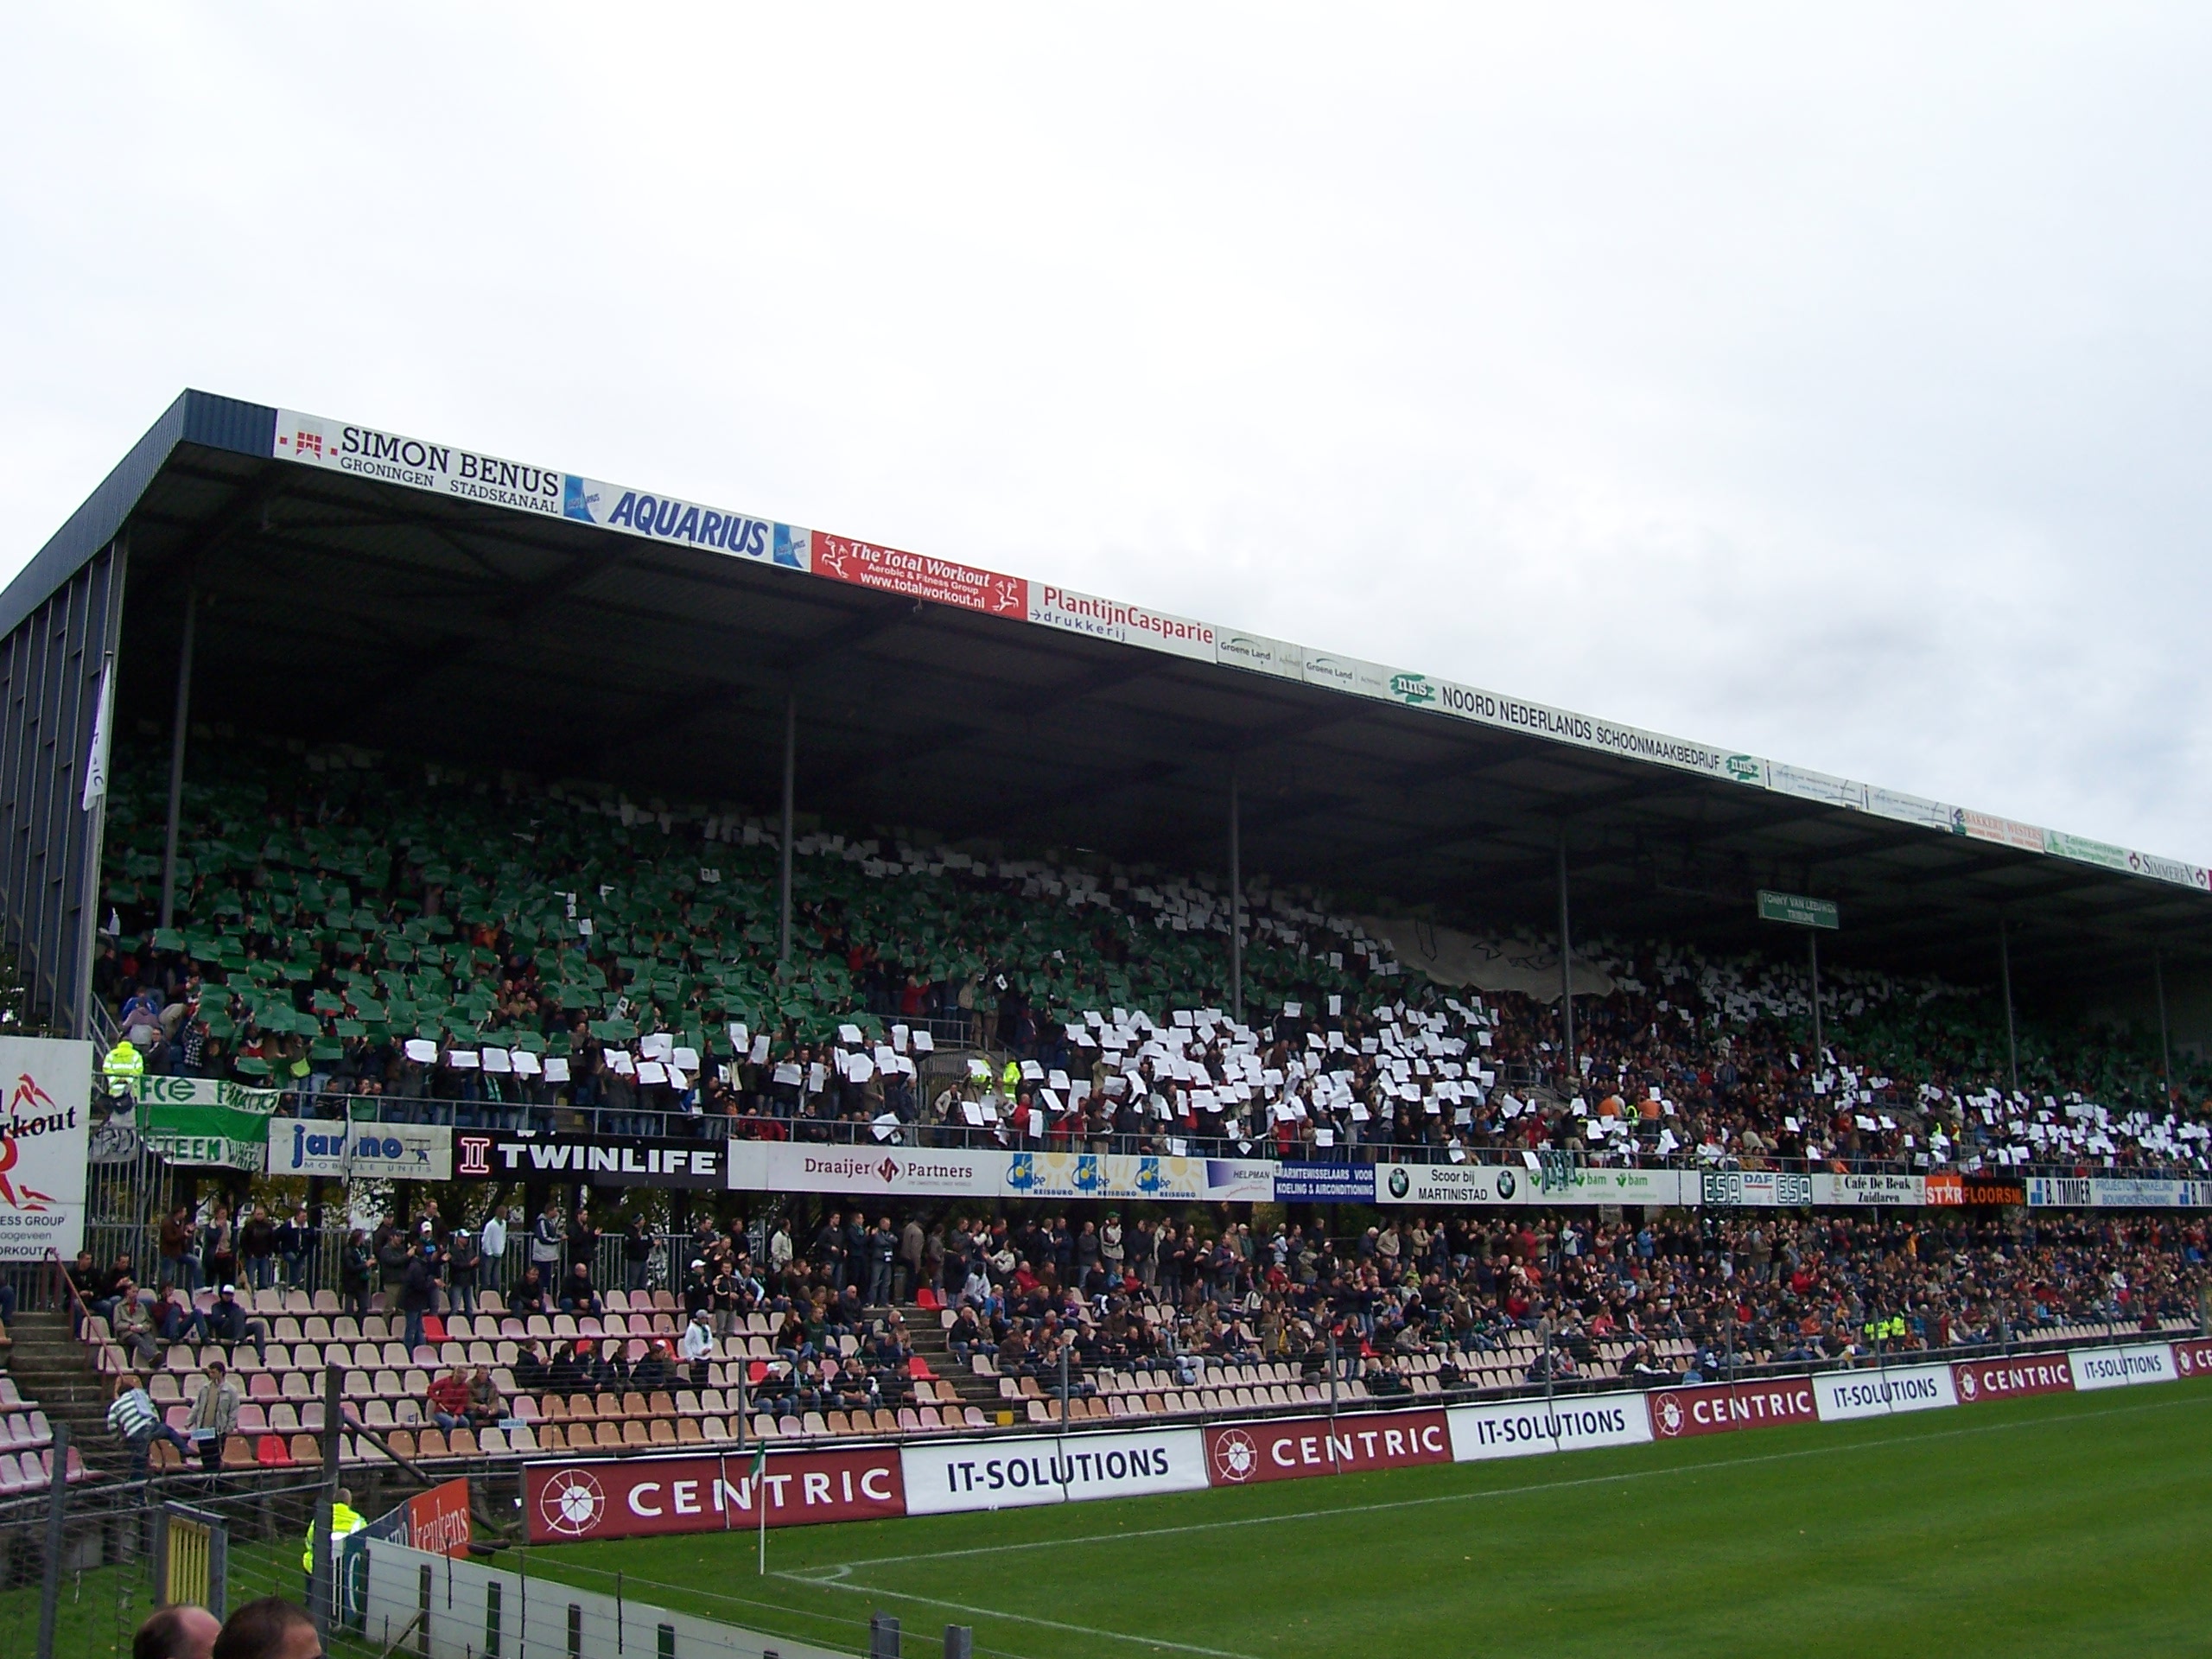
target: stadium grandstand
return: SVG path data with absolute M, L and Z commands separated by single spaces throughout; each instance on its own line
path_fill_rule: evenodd
M 55 1420 L 79 1484 L 286 1482 L 334 1447 L 351 1479 L 514 1481 L 525 1459 L 953 1437 L 1601 1394 L 2178 1338 L 2206 1322 L 2212 879 L 2199 867 L 1140 607 L 367 428 L 188 391 L 0 597 L 0 874 L 20 1029 L 90 1040 L 97 1066 L 82 1253 L 10 1281 L 0 1505 L 51 1480 Z M 109 1408 L 143 1387 L 145 1422 Z

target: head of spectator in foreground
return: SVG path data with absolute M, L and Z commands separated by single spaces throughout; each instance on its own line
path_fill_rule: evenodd
M 209 1659 L 222 1623 L 204 1608 L 188 1603 L 160 1608 L 142 1624 L 133 1639 L 130 1659 Z
M 248 1603 L 230 1616 L 213 1644 L 210 1659 L 325 1659 L 322 1644 L 311 1619 L 302 1607 L 275 1596 Z

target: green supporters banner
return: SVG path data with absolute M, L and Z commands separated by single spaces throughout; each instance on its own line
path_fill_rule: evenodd
M 265 1166 L 269 1122 L 279 1093 L 211 1079 L 143 1078 L 141 1136 L 149 1149 L 172 1164 L 225 1166 L 258 1171 Z

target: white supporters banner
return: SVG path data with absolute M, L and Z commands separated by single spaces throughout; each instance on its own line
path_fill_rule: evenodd
M 1812 1203 L 1820 1205 L 1888 1206 L 1918 1206 L 1925 1204 L 1925 1179 L 1918 1176 L 1881 1174 L 1840 1174 L 1817 1172 L 1811 1176 Z
M 1622 1392 L 1560 1398 L 1548 1406 L 1541 1399 L 1452 1408 L 1446 1413 L 1454 1462 L 1466 1462 L 1650 1441 L 1653 1437 L 1649 1411 L 1641 1393 Z
M 1953 1407 L 1959 1403 L 1951 1367 L 1937 1364 L 1910 1367 L 1866 1369 L 1824 1374 L 1812 1379 L 1818 1416 L 1825 1422 Z
M 2172 1349 L 2166 1344 L 2145 1344 L 2110 1348 L 2072 1351 L 2068 1356 L 2075 1391 L 2089 1391 L 2177 1379 Z
M 52 1251 L 66 1260 L 82 1249 L 89 1147 L 89 1110 L 92 1051 L 89 1041 L 0 1037 L 0 1086 L 5 1089 L 5 1116 L 0 1122 L 0 1261 L 38 1261 Z
M 971 1511 L 1202 1490 L 1209 1485 L 1204 1434 L 1195 1428 L 1027 1437 L 957 1443 L 910 1443 L 900 1450 L 906 1511 L 910 1515 Z
M 444 1181 L 453 1179 L 453 1129 L 444 1125 L 386 1124 L 314 1119 L 272 1118 L 269 1123 L 266 1172 L 272 1175 L 305 1175 L 359 1179 L 387 1179 Z

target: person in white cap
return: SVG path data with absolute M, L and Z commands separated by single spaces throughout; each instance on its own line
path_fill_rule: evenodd
M 716 1342 L 709 1310 L 702 1307 L 693 1313 L 681 1338 L 681 1354 L 690 1367 L 693 1386 L 704 1389 L 710 1384 L 709 1363 L 715 1356 Z

